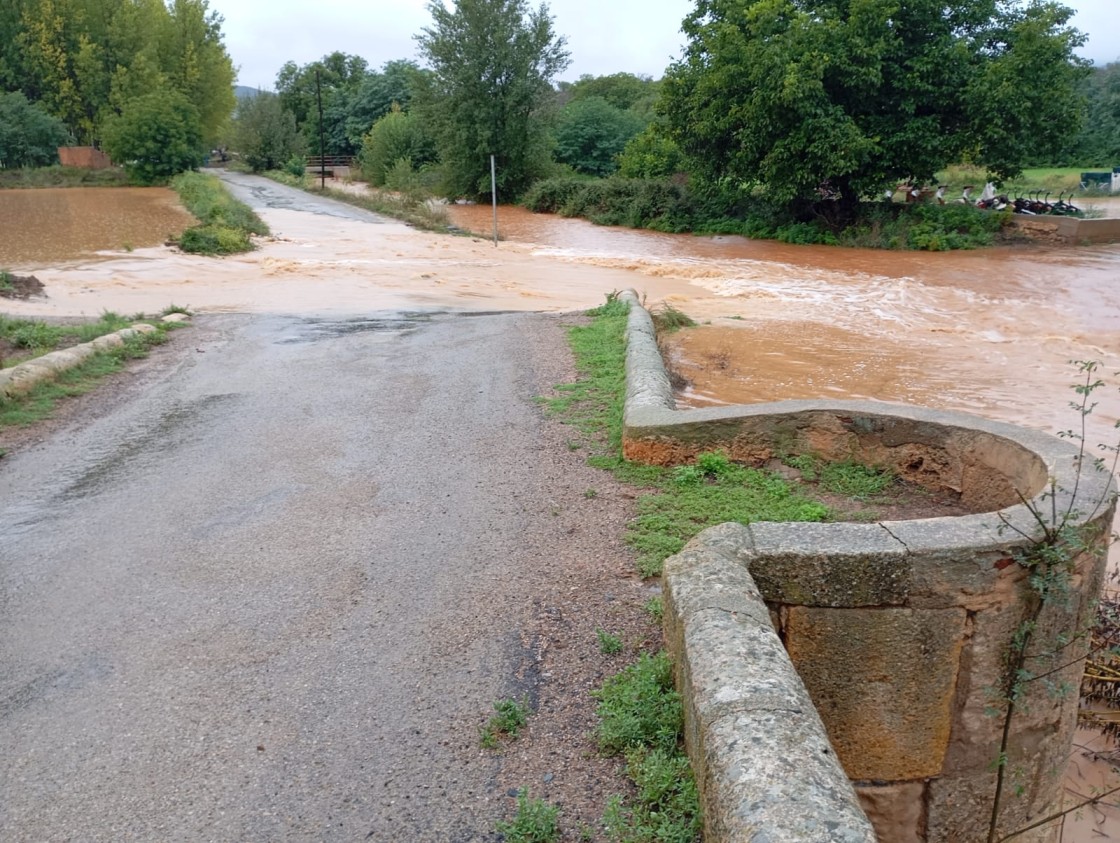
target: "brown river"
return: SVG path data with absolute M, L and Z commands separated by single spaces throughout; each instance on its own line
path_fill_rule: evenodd
M 1107 385 L 1089 419 L 1087 438 L 1092 447 L 1116 442 L 1120 401 L 1120 245 L 1073 248 L 1005 247 L 972 252 L 926 254 L 799 246 L 731 237 L 697 237 L 597 227 L 589 223 L 501 208 L 499 247 L 487 241 L 493 221 L 488 207 L 453 206 L 449 210 L 455 223 L 482 236 L 473 238 L 420 233 L 392 221 L 374 224 L 353 214 L 326 212 L 307 196 L 243 176 L 227 176 L 236 189 L 255 203 L 274 233 L 252 254 L 220 260 L 186 256 L 160 244 L 189 221 L 168 193 L 127 190 L 0 191 L 0 268 L 36 275 L 46 286 L 48 299 L 0 303 L 3 313 L 68 316 L 157 311 L 172 303 L 204 311 L 352 314 L 387 309 L 570 310 L 594 306 L 612 289 L 634 288 L 652 304 L 670 303 L 704 324 L 675 336 L 673 363 L 691 383 L 679 399 L 690 406 L 810 397 L 869 398 L 962 410 L 1056 432 L 1074 427 L 1078 416 L 1070 410 L 1075 360 L 1100 360 Z M 1080 821 L 1067 823 L 1066 842 L 1120 838 L 1120 810 L 1109 808 L 1083 812 Z M 1069 785 L 1084 793 L 1104 781 L 1102 768 L 1075 757 Z M 1120 215 L 1120 202 L 1100 202 L 1106 215 Z

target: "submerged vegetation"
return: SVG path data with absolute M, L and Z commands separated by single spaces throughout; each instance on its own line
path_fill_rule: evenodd
M 179 195 L 183 203 L 201 224 L 186 230 L 179 238 L 178 245 L 185 252 L 208 255 L 227 255 L 249 251 L 254 248 L 249 235 L 265 235 L 269 233 L 268 227 L 248 206 L 234 198 L 217 177 L 200 173 L 192 172 L 180 174 L 173 179 L 171 186 Z

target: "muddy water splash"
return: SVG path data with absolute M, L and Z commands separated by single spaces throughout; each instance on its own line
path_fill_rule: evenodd
M 674 292 L 659 298 L 709 323 L 674 335 L 670 343 L 671 364 L 691 383 L 677 395 L 681 406 L 760 402 L 794 398 L 866 398 L 956 409 L 1055 432 L 1079 429 L 1079 414 L 1069 409 L 1075 372 L 1070 360 L 1099 360 L 1109 387 L 1093 396 L 1098 402 L 1084 434 L 1094 456 L 1101 445 L 1115 445 L 1120 414 L 1120 371 L 1120 246 L 1055 249 L 990 249 L 972 253 L 922 254 L 791 246 L 731 238 L 696 238 L 595 227 L 583 222 L 514 211 L 506 213 L 505 236 L 534 243 L 536 254 L 599 267 L 623 268 L 643 279 L 676 280 Z M 1110 764 L 1077 752 L 1064 782 L 1069 806 L 1120 784 L 1120 776 Z M 1120 812 L 1114 799 L 1066 818 L 1062 843 L 1078 843 L 1120 836 Z M 487 222 L 476 209 L 452 209 L 459 224 L 482 232 Z M 1076 740 L 1091 753 L 1111 750 L 1099 737 L 1082 731 Z
M 157 245 L 179 234 L 196 220 L 179 205 L 177 196 L 168 188 L 48 188 L 31 190 L 0 190 L 0 267 L 87 257 L 106 250 L 123 250 Z

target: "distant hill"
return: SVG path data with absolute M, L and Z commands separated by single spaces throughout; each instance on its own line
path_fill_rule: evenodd
M 263 92 L 261 89 L 242 85 L 234 85 L 234 93 L 238 100 L 250 97 L 253 97 Z

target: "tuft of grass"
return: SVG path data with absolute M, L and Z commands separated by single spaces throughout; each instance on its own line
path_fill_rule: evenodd
M 189 306 L 180 306 L 173 303 L 163 309 L 160 313 L 161 316 L 166 316 L 177 313 L 187 315 L 191 315 L 191 311 L 189 310 Z
M 610 633 L 598 627 L 596 631 L 600 652 L 607 655 L 614 655 L 620 653 L 623 648 L 622 640 L 617 636 Z
M 697 322 L 670 303 L 664 302 L 650 310 L 650 315 L 658 332 L 671 333 L 683 328 L 696 327 Z
M 559 808 L 549 804 L 543 800 L 530 797 L 527 789 L 521 789 L 518 794 L 518 808 L 514 819 L 509 822 L 497 822 L 496 830 L 504 836 L 506 843 L 551 843 L 559 839 L 560 833 L 558 821 Z
M 679 696 L 673 687 L 672 666 L 667 654 L 660 652 L 654 655 L 643 652 L 636 663 L 628 666 L 606 681 L 602 687 L 591 694 L 599 701 L 597 712 L 600 719 L 597 735 L 600 749 L 608 755 L 623 754 L 629 750 L 642 747 L 672 751 L 677 745 L 683 722 L 683 715 Z
M 51 417 L 59 401 L 91 391 L 108 376 L 121 371 L 128 359 L 147 357 L 150 347 L 166 343 L 168 332 L 180 326 L 158 324 L 153 334 L 141 334 L 124 340 L 124 346 L 102 350 L 79 365 L 58 374 L 54 381 L 38 384 L 26 393 L 10 397 L 0 397 L 0 428 L 10 425 L 23 427 Z M 81 343 L 130 326 L 134 322 L 106 309 L 99 320 L 82 325 L 44 326 L 43 322 L 32 322 L 0 316 L 0 336 L 10 341 L 13 334 L 31 341 L 54 339 L 54 346 L 41 346 L 31 349 L 30 357 L 36 357 L 64 344 Z M 19 359 L 6 359 L 3 364 L 10 366 L 20 363 Z
M 698 455 L 696 463 L 675 468 L 658 491 L 642 496 L 638 501 L 638 515 L 631 523 L 626 535 L 626 542 L 639 553 L 638 570 L 644 576 L 654 576 L 660 573 L 663 560 L 680 551 L 688 540 L 707 527 L 728 522 L 751 523 L 759 521 L 822 521 L 831 514 L 825 505 L 796 493 L 784 479 L 771 472 L 745 467 L 732 462 L 721 451 Z
M 809 482 L 817 482 L 823 488 L 830 492 L 864 501 L 887 490 L 896 481 L 896 475 L 889 468 L 866 465 L 852 460 L 828 462 L 810 454 L 802 454 L 782 459 L 784 463 L 801 471 L 802 478 Z
M 253 249 L 250 234 L 265 235 L 269 233 L 268 227 L 249 206 L 235 199 L 217 177 L 195 172 L 187 172 L 176 176 L 170 184 L 189 211 L 200 221 L 200 225 L 187 229 L 179 238 L 178 245 L 185 252 L 207 255 L 224 255 L 242 253 Z
M 659 624 L 663 622 L 664 610 L 663 598 L 660 596 L 653 596 L 645 603 L 643 607 L 653 620 Z
M 495 715 L 491 717 L 487 724 L 480 728 L 480 741 L 483 747 L 491 749 L 497 748 L 499 744 L 499 736 L 503 734 L 507 735 L 512 739 L 516 739 L 527 721 L 529 710 L 528 700 L 524 697 L 520 701 L 510 698 L 494 702 Z
M 663 651 L 654 655 L 643 653 L 636 662 L 609 679 L 594 694 L 600 701 L 597 712 L 601 720 L 598 732 L 600 747 L 605 753 L 625 755 L 627 762 L 627 774 L 636 785 L 636 795 L 627 802 L 620 797 L 611 798 L 604 820 L 611 837 L 623 843 L 666 841 L 673 843 L 693 843 L 701 838 L 702 822 L 698 793 L 688 760 L 682 749 L 683 713 L 679 696 L 673 687 L 671 662 Z

